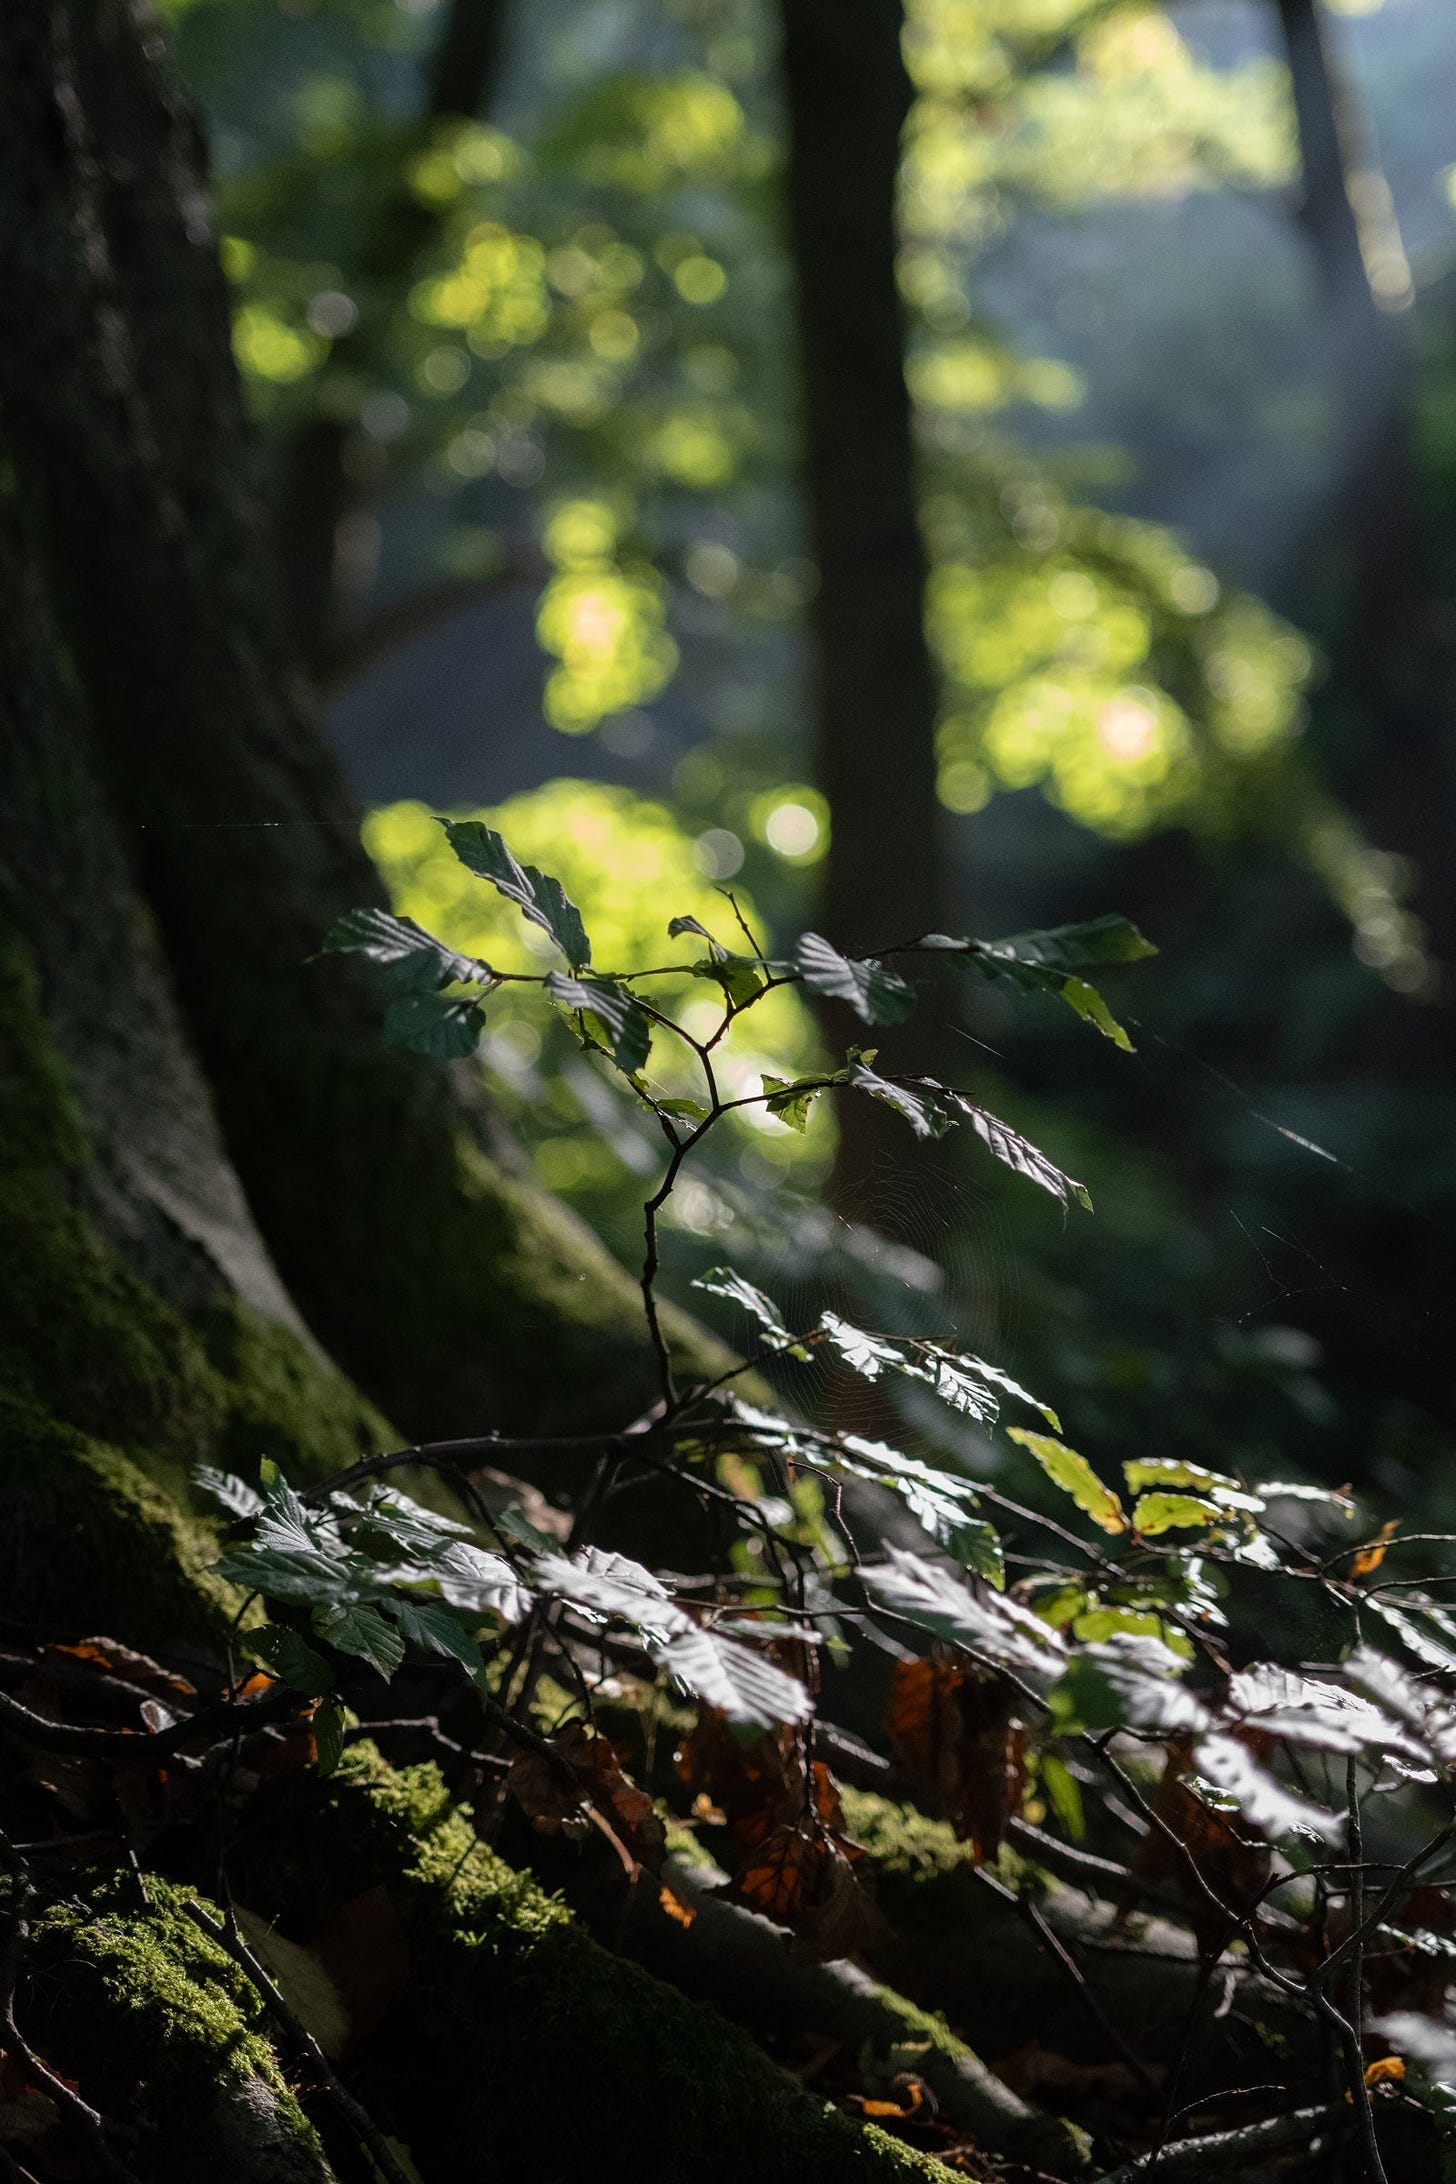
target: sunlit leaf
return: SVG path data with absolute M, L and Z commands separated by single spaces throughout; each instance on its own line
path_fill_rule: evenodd
M 1099 1478 L 1085 1458 L 1058 1440 L 1017 1427 L 1008 1429 L 1009 1437 L 1027 1450 L 1051 1480 L 1069 1494 L 1076 1504 L 1104 1531 L 1115 1534 L 1127 1530 L 1127 1520 L 1119 1496 Z
M 479 1644 L 447 1606 L 427 1600 L 392 1596 L 385 1605 L 405 1641 L 424 1652 L 439 1654 L 460 1662 L 472 1672 L 482 1664 Z
M 240 1519 L 253 1519 L 264 1507 L 263 1497 L 248 1483 L 235 1475 L 205 1464 L 193 1466 L 191 1477 L 194 1485 L 233 1517 Z
M 1186 1664 L 1157 1638 L 1146 1634 L 1121 1632 L 1087 1646 L 1070 1661 L 1062 1679 L 1050 1695 L 1054 1720 L 1062 1729 L 1073 1724 L 1094 1731 L 1125 1726 L 1149 1729 L 1168 1735 L 1205 1728 L 1211 1719 L 1207 1706 L 1180 1681 Z
M 559 882 L 532 866 L 521 866 L 500 835 L 479 820 L 453 821 L 442 817 L 440 822 L 457 857 L 471 871 L 487 879 L 531 921 L 547 933 L 561 949 L 573 971 L 591 964 L 591 949 L 578 910 L 565 893 Z
M 1145 1536 L 1154 1536 L 1173 1529 L 1206 1529 L 1221 1522 L 1221 1511 L 1216 1503 L 1191 1494 L 1156 1492 L 1142 1495 L 1134 1505 L 1132 1520 L 1134 1529 Z
M 780 1723 L 808 1720 L 814 1708 L 804 1685 L 747 1644 L 718 1634 L 685 1618 L 655 1650 L 664 1667 L 697 1696 L 740 1724 L 770 1729 Z
M 761 1326 L 770 1338 L 772 1348 L 806 1360 L 810 1353 L 793 1338 L 776 1303 L 733 1268 L 717 1267 L 694 1279 L 691 1286 L 739 1305 Z
M 948 1572 L 903 1549 L 889 1547 L 887 1563 L 863 1567 L 859 1575 L 874 1600 L 922 1628 L 970 1646 L 996 1664 L 1010 1666 L 1037 1677 L 1057 1676 L 1065 1665 L 1065 1650 L 1056 1633 L 1017 1603 L 1005 1597 L 979 1597 Z
M 825 1086 L 823 1077 L 789 1080 L 764 1072 L 762 1081 L 766 1110 L 799 1133 L 805 1132 L 814 1097 Z
M 1086 1187 L 1061 1170 L 1031 1142 L 998 1117 L 949 1088 L 943 1088 L 943 1095 L 967 1121 L 994 1158 L 1012 1171 L 1033 1182 L 1063 1203 L 1073 1198 L 1088 1211 L 1092 1211 L 1092 1199 Z
M 805 986 L 812 992 L 846 1001 L 866 1023 L 880 1025 L 902 1022 L 915 1006 L 915 991 L 904 979 L 878 962 L 846 957 L 820 936 L 812 932 L 802 935 L 795 955 Z
M 1199 1739 L 1192 1756 L 1198 1772 L 1236 1805 L 1250 1824 L 1275 1840 L 1293 1833 L 1311 1833 L 1330 1839 L 1341 1833 L 1343 1818 L 1290 1793 L 1259 1766 L 1246 1746 L 1233 1736 L 1217 1732 Z

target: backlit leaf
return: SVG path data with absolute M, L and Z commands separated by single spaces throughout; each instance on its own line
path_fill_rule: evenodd
M 549 934 L 574 971 L 591 964 L 591 949 L 579 912 L 558 881 L 532 866 L 521 866 L 500 835 L 478 820 L 458 822 L 443 818 L 439 820 L 457 857 L 471 871 L 487 879 L 531 921 Z
M 1216 1503 L 1190 1494 L 1156 1492 L 1142 1495 L 1134 1505 L 1133 1528 L 1145 1536 L 1154 1536 L 1172 1529 L 1204 1529 L 1221 1522 L 1221 1513 Z
M 362 1658 L 387 1682 L 404 1660 L 405 1641 L 398 1631 L 391 1626 L 377 1608 L 366 1603 L 325 1603 L 314 1608 L 311 1620 L 315 1633 L 339 1651 Z
M 648 1059 L 651 1041 L 651 1020 L 623 986 L 608 978 L 550 973 L 546 981 L 547 993 L 562 1007 L 589 1015 L 599 1024 L 616 1064 L 629 1076 L 639 1072 Z
M 1219 1791 L 1234 1802 L 1250 1825 L 1276 1840 L 1291 1833 L 1308 1832 L 1330 1839 L 1341 1833 L 1343 1819 L 1290 1793 L 1259 1766 L 1246 1746 L 1231 1735 L 1216 1733 L 1201 1738 L 1193 1750 L 1194 1767 Z
M 1127 1521 L 1119 1496 L 1099 1478 L 1085 1458 L 1056 1439 L 1019 1428 L 1010 1428 L 1009 1437 L 1027 1450 L 1051 1480 L 1069 1494 L 1076 1504 L 1104 1531 L 1115 1534 L 1127 1530 Z
M 1046 1678 L 1058 1675 L 1065 1664 L 1065 1648 L 1056 1633 L 1017 1603 L 1004 1597 L 978 1595 L 945 1570 L 904 1549 L 889 1547 L 886 1563 L 864 1567 L 859 1574 L 871 1597 L 912 1623 L 975 1649 L 997 1665 L 1011 1666 L 1028 1675 Z
M 804 1360 L 810 1354 L 792 1336 L 777 1305 L 763 1292 L 734 1269 L 719 1266 L 695 1278 L 691 1286 L 739 1305 L 766 1331 L 774 1348 Z

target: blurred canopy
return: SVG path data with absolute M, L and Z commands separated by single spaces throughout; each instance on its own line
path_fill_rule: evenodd
M 1456 932 L 1456 879 L 1437 853 L 1448 829 L 1456 396 L 1445 162 L 1413 83 L 1456 44 L 1437 0 L 1315 11 L 1312 0 L 907 0 L 902 43 L 912 97 L 900 168 L 898 277 L 927 569 L 924 625 L 938 681 L 935 759 L 959 930 L 1048 923 L 1117 901 L 1161 940 L 1136 1069 L 1118 1082 L 1047 1013 L 999 1095 L 1078 1175 L 1102 1176 L 1096 1241 L 1034 1209 L 1035 1267 L 1009 1258 L 998 1178 L 960 1178 L 933 1209 L 885 1177 L 872 1247 L 816 1211 L 834 1148 L 827 1115 L 802 1136 L 759 1117 L 672 1213 L 683 1276 L 735 1225 L 735 1250 L 795 1275 L 879 1282 L 882 1318 L 912 1276 L 1080 1384 L 1086 1432 L 1170 1405 L 1225 1468 L 1234 1452 L 1406 1490 L 1448 1444 L 1451 1419 L 1423 1319 L 1448 1268 L 1450 1007 L 1439 964 Z M 771 937 L 809 923 L 835 817 L 817 782 L 804 621 L 818 580 L 804 507 L 794 275 L 782 204 L 790 132 L 774 11 L 739 0 L 165 0 L 175 58 L 207 113 L 241 366 L 274 487 L 282 587 L 300 650 L 333 695 L 340 746 L 372 811 L 365 837 L 404 910 L 494 960 L 508 929 L 446 852 L 428 810 L 486 808 L 518 851 L 560 873 L 608 955 L 650 957 L 671 914 L 732 928 L 724 886 Z M 501 1006 L 485 1054 L 542 1173 L 630 1257 L 649 1146 L 632 1103 Z M 753 1024 L 797 1067 L 813 1066 L 819 1029 L 783 994 Z M 987 1072 L 999 1032 L 994 994 L 965 1019 L 964 1070 Z M 1399 143 L 1370 137 L 1364 86 L 1409 111 Z M 1386 169 L 1411 213 L 1407 257 Z M 1320 168 L 1336 119 L 1344 166 Z

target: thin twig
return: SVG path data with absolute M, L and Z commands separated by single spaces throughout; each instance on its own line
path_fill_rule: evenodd
M 242 1936 L 211 1916 L 195 1899 L 182 1907 L 195 1925 L 240 1965 L 294 2046 L 306 2056 L 318 2075 L 324 2095 L 368 2153 L 386 2184 L 409 2184 L 406 2175 L 373 2119 L 338 2077 L 312 2033 L 303 2025 Z

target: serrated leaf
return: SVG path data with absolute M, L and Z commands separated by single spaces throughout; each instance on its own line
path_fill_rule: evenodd
M 319 1773 L 327 1777 L 336 1771 L 344 1752 L 346 1726 L 343 1707 L 337 1699 L 326 1699 L 315 1709 L 311 1723 Z
M 821 1312 L 819 1326 L 837 1352 L 851 1368 L 868 1380 L 877 1380 L 886 1368 L 901 1370 L 906 1369 L 906 1359 L 897 1346 L 881 1337 L 862 1331 L 830 1310 Z
M 543 1592 L 561 1597 L 569 1605 L 599 1616 L 620 1618 L 648 1634 L 669 1638 L 691 1621 L 652 1572 L 630 1558 L 588 1546 L 573 1557 L 558 1553 L 537 1557 L 532 1574 Z
M 1214 1502 L 1189 1494 L 1156 1492 L 1144 1495 L 1134 1504 L 1133 1529 L 1145 1536 L 1155 1536 L 1172 1529 L 1205 1529 L 1222 1522 L 1222 1512 Z
M 209 1465 L 199 1464 L 193 1467 L 191 1479 L 198 1491 L 206 1495 L 232 1516 L 239 1519 L 253 1519 L 264 1509 L 264 1497 L 240 1477 Z
M 1068 978 L 1059 988 L 1060 996 L 1082 1020 L 1088 1022 L 1123 1051 L 1132 1052 L 1134 1047 L 1127 1031 L 1113 1015 L 1100 991 L 1089 983 L 1077 978 Z
M 956 1364 L 964 1370 L 973 1373 L 992 1387 L 1035 1410 L 1051 1425 L 1054 1431 L 1060 1432 L 1060 1420 L 1055 1410 L 1033 1395 L 1002 1369 L 978 1357 L 965 1353 L 949 1353 L 934 1345 L 924 1345 L 927 1353 L 943 1358 L 953 1357 Z
M 771 1338 L 774 1348 L 806 1361 L 810 1353 L 793 1338 L 775 1302 L 733 1268 L 717 1267 L 694 1279 L 691 1286 L 739 1305 L 758 1323 Z
M 425 1652 L 442 1655 L 460 1662 L 473 1673 L 483 1664 L 479 1644 L 450 1609 L 436 1602 L 393 1596 L 384 1605 L 406 1642 Z
M 700 1103 L 689 1098 L 673 1098 L 655 1102 L 656 1109 L 660 1113 L 694 1122 L 702 1122 L 708 1120 L 709 1110 Z
M 809 1719 L 814 1707 L 804 1685 L 748 1646 L 732 1638 L 723 1637 L 687 1619 L 686 1625 L 654 1649 L 663 1666 L 694 1694 L 739 1725 L 767 1730 Z
M 1276 1840 L 1291 1833 L 1310 1832 L 1331 1840 L 1342 1829 L 1342 1818 L 1291 1794 L 1258 1765 L 1246 1746 L 1230 1735 L 1215 1733 L 1201 1739 L 1192 1752 L 1195 1767 L 1216 1789 L 1235 1803 L 1251 1825 Z
M 1024 967 L 1031 967 L 1062 974 L 1093 964 L 1127 963 L 1155 955 L 1158 951 L 1129 919 L 1114 912 L 1097 918 L 1048 929 L 1033 930 L 991 942 L 973 942 L 969 945 L 985 954 Z
M 334 924 L 323 945 L 326 952 L 358 953 L 384 971 L 396 985 L 415 990 L 433 990 L 452 982 L 488 985 L 496 975 L 484 960 L 453 950 L 410 919 L 375 907 L 349 911 Z
M 532 866 L 521 866 L 500 835 L 478 820 L 458 822 L 441 817 L 440 822 L 457 857 L 468 869 L 491 882 L 528 920 L 544 930 L 559 947 L 573 970 L 580 970 L 591 962 L 591 948 L 579 912 L 558 881 Z
M 534 1602 L 534 1593 L 502 1555 L 481 1548 L 468 1541 L 451 1542 L 428 1570 L 444 1600 L 457 1609 L 478 1614 L 491 1611 L 510 1625 L 521 1621 Z
M 787 1080 L 764 1072 L 762 1079 L 766 1110 L 801 1134 L 805 1132 L 814 1097 L 824 1086 L 823 1077 Z
M 943 1088 L 932 1085 L 929 1080 L 898 1081 L 885 1078 L 867 1066 L 864 1060 L 854 1060 L 850 1065 L 843 1079 L 850 1087 L 891 1107 L 909 1123 L 916 1136 L 925 1139 L 940 1138 L 955 1126 L 955 1118 L 941 1103 L 939 1095 Z
M 452 998 L 436 993 L 407 993 L 389 1004 L 382 1024 L 385 1044 L 439 1060 L 462 1059 L 475 1054 L 485 1028 L 486 1016 L 477 1002 L 465 997 Z
M 1069 1494 L 1076 1504 L 1104 1531 L 1114 1534 L 1127 1530 L 1127 1521 L 1119 1496 L 1098 1477 L 1086 1459 L 1057 1439 L 1017 1427 L 1008 1429 L 1009 1437 L 1027 1450 L 1052 1482 Z
M 1257 1515 L 1264 1506 L 1262 1498 L 1243 1489 L 1236 1479 L 1185 1459 L 1157 1457 L 1128 1459 L 1122 1466 L 1130 1492 L 1181 1490 L 1186 1489 L 1226 1510 L 1233 1509 Z
M 1037 1677 L 1056 1677 L 1065 1666 L 1065 1648 L 1056 1633 L 1010 1598 L 979 1596 L 944 1570 L 903 1549 L 889 1547 L 887 1563 L 862 1568 L 859 1576 L 872 1597 L 902 1617 L 940 1636 L 968 1645 L 994 1662 Z
M 1418 1761 L 1428 1756 L 1425 1749 L 1368 1699 L 1323 1679 L 1309 1678 L 1272 1663 L 1260 1663 L 1231 1676 L 1223 1713 L 1240 1722 L 1249 1722 L 1266 1735 L 1340 1754 L 1374 1750 Z
M 546 980 L 547 992 L 560 1006 L 592 1016 L 600 1026 L 617 1064 L 629 1077 L 639 1072 L 649 1058 L 652 1022 L 628 991 L 612 979 L 551 973 Z
M 1180 1682 L 1185 1663 L 1155 1636 L 1123 1632 L 1087 1646 L 1073 1658 L 1060 1684 L 1050 1693 L 1054 1719 L 1063 1731 L 1073 1723 L 1092 1732 L 1125 1726 L 1154 1730 L 1165 1736 L 1208 1727 L 1209 1709 Z
M 915 990 L 900 976 L 879 963 L 844 956 L 820 935 L 810 932 L 800 937 L 794 961 L 809 991 L 846 1001 L 866 1023 L 880 1025 L 902 1022 L 915 1008 Z
M 1092 1211 L 1092 1199 L 1086 1187 L 1058 1168 L 1044 1153 L 1000 1118 L 948 1088 L 941 1088 L 944 1096 L 964 1116 L 993 1157 L 1015 1173 L 1039 1186 L 1064 1204 L 1074 1198 L 1085 1210 Z
M 284 1625 L 266 1624 L 246 1632 L 246 1644 L 249 1652 L 292 1688 L 309 1697 L 324 1698 L 332 1687 L 334 1678 L 330 1665 L 309 1646 L 298 1632 Z
M 341 1652 L 364 1659 L 387 1682 L 404 1659 L 404 1640 L 375 1607 L 362 1602 L 322 1603 L 314 1608 L 311 1619 L 315 1634 Z

